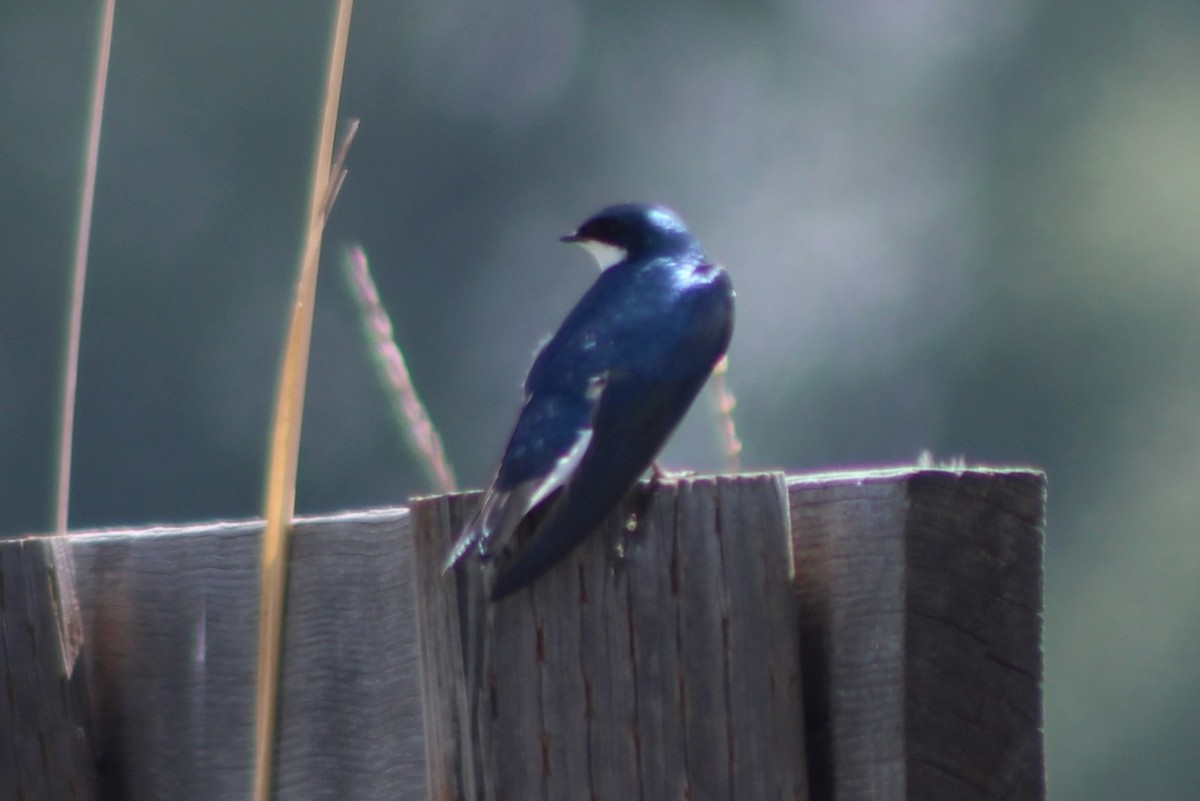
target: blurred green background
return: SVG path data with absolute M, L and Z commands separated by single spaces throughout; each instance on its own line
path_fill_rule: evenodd
M 1200 2 L 1076 3 L 939 0 L 689 3 L 428 0 L 356 4 L 341 113 L 363 119 L 326 239 L 297 496 L 303 513 L 398 503 L 428 487 L 399 444 L 336 262 L 345 243 L 364 245 L 413 373 L 465 486 L 485 483 L 511 424 L 533 350 L 595 276 L 589 259 L 555 239 L 605 203 L 641 198 L 673 205 L 736 281 L 740 306 L 730 371 L 747 468 L 805 470 L 913 461 L 921 449 L 974 462 L 1036 464 L 1049 471 L 1046 728 L 1052 799 L 1195 799 L 1200 785 L 1200 374 Z M 331 11 L 329 3 L 174 3 L 118 2 L 93 233 L 78 402 L 72 522 L 78 528 L 249 516 L 258 513 L 270 400 L 299 249 Z M 63 326 L 99 3 L 16 3 L 0 7 L 0 535 L 49 528 Z M 668 466 L 718 467 L 710 411 L 699 405 L 666 453 Z

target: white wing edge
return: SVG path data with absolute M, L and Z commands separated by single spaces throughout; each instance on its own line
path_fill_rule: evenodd
M 526 504 L 521 516 L 525 515 L 553 492 L 566 484 L 575 471 L 587 450 L 594 432 L 590 428 L 578 431 L 578 437 L 568 452 L 557 460 L 554 468 L 537 485 Z
M 443 573 L 449 572 L 463 561 L 474 547 L 478 549 L 482 558 L 486 558 L 507 542 L 525 515 L 556 490 L 566 485 L 582 459 L 591 441 L 593 432 L 590 428 L 578 431 L 578 437 L 568 452 L 558 459 L 550 472 L 543 477 L 529 481 L 507 492 L 499 492 L 489 489 L 480 508 L 451 548 L 443 564 Z

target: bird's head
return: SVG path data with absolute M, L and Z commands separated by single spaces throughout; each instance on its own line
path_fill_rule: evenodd
M 695 248 L 696 244 L 683 223 L 675 213 L 663 206 L 641 203 L 627 203 L 608 207 L 589 218 L 572 234 L 562 237 L 562 241 L 580 244 L 594 256 L 603 271 L 629 257 L 651 256 L 667 252 L 678 252 Z

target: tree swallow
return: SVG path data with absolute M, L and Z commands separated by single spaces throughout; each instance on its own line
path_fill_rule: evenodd
M 734 292 L 726 271 L 710 261 L 676 214 L 661 206 L 629 202 L 603 209 L 561 241 L 577 243 L 590 251 L 601 266 L 601 275 L 567 316 L 561 326 L 537 356 L 525 382 L 525 401 L 493 482 L 477 512 L 449 553 L 444 566 L 449 571 L 474 550 L 482 562 L 495 561 L 495 579 L 489 594 L 493 601 L 501 600 L 543 574 L 564 557 L 605 519 L 651 464 L 728 347 L 732 333 Z M 540 506 L 536 528 L 519 543 L 513 535 L 524 518 Z

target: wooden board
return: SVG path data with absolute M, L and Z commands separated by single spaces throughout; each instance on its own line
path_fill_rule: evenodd
M 73 539 L 85 633 L 84 660 L 90 669 L 104 796 L 131 800 L 248 798 L 251 779 L 253 698 L 257 636 L 257 563 L 261 522 L 77 534 Z M 293 536 L 283 663 L 284 671 L 276 764 L 278 797 L 314 799 L 423 799 L 425 795 L 423 742 L 418 691 L 407 510 L 396 509 L 299 521 Z
M 88 801 L 97 797 L 96 772 L 92 757 L 85 671 L 76 669 L 60 635 L 62 618 L 55 577 L 55 544 L 51 538 L 28 538 L 0 542 L 0 798 L 27 801 Z M 69 574 L 62 577 L 69 587 Z
M 536 583 L 496 605 L 483 601 L 481 573 L 472 562 L 447 577 L 440 572 L 444 553 L 478 502 L 477 493 L 420 500 L 413 507 L 430 776 L 433 798 L 506 799 L 792 799 L 805 797 L 797 606 L 792 583 L 790 535 L 782 474 L 668 481 L 649 492 L 645 484 L 585 543 Z
M 885 801 L 889 799 L 1038 801 L 1045 798 L 1041 692 L 1042 530 L 1045 478 L 1038 470 L 907 470 L 811 476 L 789 481 L 804 654 L 806 722 L 814 801 Z
M 483 604 L 475 570 L 440 576 L 441 558 L 477 502 L 477 493 L 420 500 L 412 511 L 395 509 L 300 521 L 291 556 L 277 768 L 280 798 L 327 799 L 577 799 L 869 799 L 1041 801 L 1045 796 L 1041 706 L 1041 557 L 1045 478 L 1038 470 L 912 470 L 840 472 L 785 480 L 778 474 L 683 480 L 636 492 L 588 542 L 531 587 L 496 605 Z M 0 542 L 0 798 L 205 799 L 249 795 L 260 522 L 78 533 L 69 537 L 83 634 L 80 660 L 68 677 L 47 537 Z

